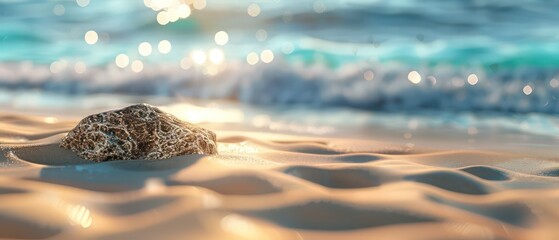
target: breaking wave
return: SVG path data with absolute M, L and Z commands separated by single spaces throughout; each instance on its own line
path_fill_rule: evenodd
M 72 63 L 66 63 L 66 70 L 53 75 L 47 66 L 33 64 L 28 62 L 4 64 L 0 64 L 0 88 L 12 90 L 22 90 L 39 89 L 47 92 L 74 95 L 83 95 L 101 93 L 149 96 L 163 96 L 208 99 L 225 99 L 261 105 L 298 105 L 316 107 L 347 107 L 368 110 L 394 111 L 417 110 L 523 112 L 559 113 L 558 95 L 559 77 L 557 69 L 516 68 L 512 69 L 477 69 L 442 66 L 419 69 L 415 69 L 398 64 L 388 64 L 376 65 L 365 62 L 344 65 L 336 69 L 321 65 L 309 65 L 295 64 L 279 59 L 272 63 L 252 66 L 237 62 L 228 63 L 216 72 L 210 72 L 204 67 L 192 67 L 186 70 L 174 65 L 147 66 L 141 73 L 118 69 L 113 66 L 89 69 L 84 73 L 78 74 L 73 70 Z M 421 79 L 416 85 L 408 79 L 411 71 L 417 71 Z

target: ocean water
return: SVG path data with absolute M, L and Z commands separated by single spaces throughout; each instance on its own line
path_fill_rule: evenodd
M 3 92 L 2 102 L 16 107 L 15 99 L 23 92 L 41 95 L 38 105 L 61 104 L 48 99 L 104 94 L 185 99 L 231 100 L 265 108 L 269 106 L 283 108 L 320 109 L 338 116 L 356 116 L 363 113 L 391 113 L 405 119 L 408 114 L 431 116 L 433 122 L 456 122 L 464 128 L 476 126 L 477 122 L 463 121 L 461 116 L 488 116 L 507 121 L 512 128 L 518 128 L 518 122 L 532 131 L 551 134 L 558 132 L 555 116 L 559 111 L 559 27 L 557 23 L 559 2 L 543 0 L 471 1 L 368 0 L 264 1 L 176 1 L 172 0 L 62 1 L 0 0 L 0 88 Z M 96 36 L 94 44 L 87 44 L 87 31 L 94 31 Z M 226 32 L 228 40 L 218 39 L 220 30 Z M 138 49 L 144 41 L 149 48 Z

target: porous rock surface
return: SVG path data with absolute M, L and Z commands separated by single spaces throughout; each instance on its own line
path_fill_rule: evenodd
M 217 154 L 216 135 L 211 131 L 180 120 L 174 116 L 148 104 L 138 104 L 121 109 L 91 115 L 81 120 L 77 126 L 73 129 L 62 139 L 60 146 L 73 151 L 83 158 L 96 161 L 139 159 L 163 159 L 186 154 Z

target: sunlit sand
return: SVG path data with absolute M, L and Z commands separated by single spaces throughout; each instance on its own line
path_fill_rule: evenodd
M 197 239 L 369 239 L 372 235 L 388 239 L 499 239 L 551 239 L 557 232 L 552 223 L 559 218 L 555 205 L 559 199 L 557 169 L 551 147 L 529 152 L 502 149 L 505 145 L 495 142 L 491 145 L 472 144 L 469 151 L 437 136 L 414 139 L 421 147 L 406 146 L 407 138 L 391 139 L 380 133 L 376 136 L 349 138 L 343 134 L 316 134 L 295 132 L 291 130 L 265 130 L 250 124 L 245 126 L 211 122 L 212 112 L 226 116 L 215 108 L 186 104 L 162 106 L 173 113 L 208 117 L 196 122 L 215 131 L 218 135 L 219 155 L 186 155 L 164 160 L 136 160 L 96 163 L 80 158 L 74 153 L 58 146 L 60 140 L 86 112 L 77 111 L 70 115 L 56 115 L 3 113 L 0 139 L 2 148 L 0 193 L 4 203 L 0 208 L 2 215 L 1 237 L 14 238 L 155 238 L 159 236 L 187 236 Z

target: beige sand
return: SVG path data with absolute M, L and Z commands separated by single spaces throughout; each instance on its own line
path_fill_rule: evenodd
M 215 156 L 190 155 L 164 160 L 142 160 L 93 163 L 79 158 L 72 152 L 58 147 L 57 143 L 78 120 L 90 112 L 79 112 L 70 117 L 9 113 L 0 114 L 0 238 L 107 239 L 559 239 L 559 165 L 553 155 L 553 149 L 528 151 L 521 147 L 505 150 L 498 145 L 467 149 L 439 137 L 414 139 L 416 146 L 412 147 L 381 133 L 372 140 L 341 137 L 320 137 L 237 129 L 225 124 L 209 124 L 203 125 L 217 132 L 220 154 Z M 448 144 L 432 143 L 436 138 Z

